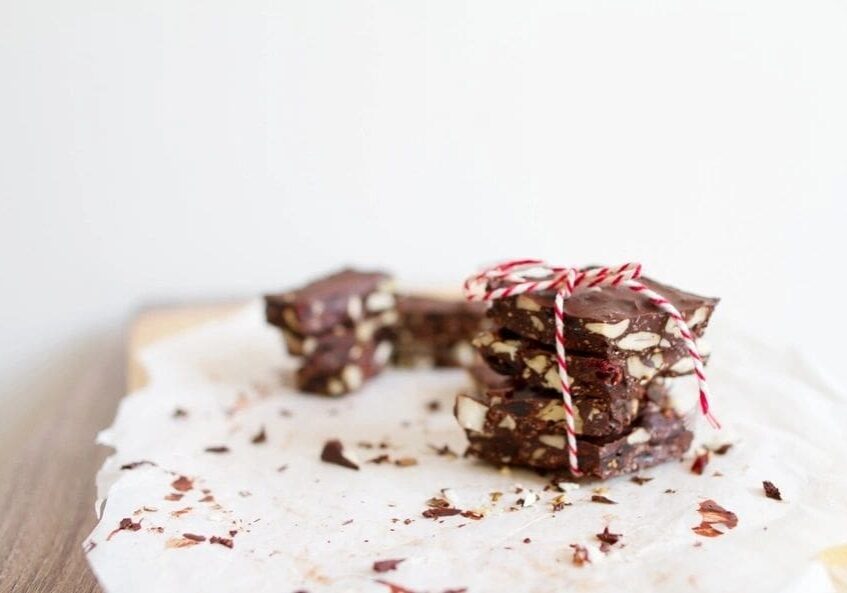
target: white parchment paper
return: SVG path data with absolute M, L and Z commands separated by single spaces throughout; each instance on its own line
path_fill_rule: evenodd
M 295 364 L 284 352 L 278 333 L 264 324 L 259 302 L 234 316 L 158 343 L 142 353 L 150 385 L 125 397 L 113 424 L 97 440 L 116 449 L 98 474 L 100 522 L 85 543 L 87 559 L 108 593 L 214 591 L 249 592 L 395 592 L 380 579 L 419 593 L 466 589 L 469 593 L 585 591 L 819 592 L 837 590 L 826 567 L 817 559 L 823 550 L 847 543 L 847 476 L 843 460 L 847 450 L 847 399 L 796 352 L 771 349 L 717 321 L 709 332 L 714 349 L 709 369 L 715 409 L 725 428 L 719 434 L 700 424 L 699 441 L 734 444 L 725 456 L 714 455 L 703 476 L 690 473 L 691 458 L 642 472 L 653 480 L 639 486 L 627 477 L 582 486 L 565 494 L 571 505 L 552 513 L 550 500 L 560 493 L 543 489 L 548 480 L 525 470 L 502 471 L 473 460 L 438 454 L 431 446 L 464 452 L 464 436 L 452 416 L 453 397 L 468 385 L 463 371 L 388 371 L 354 395 L 337 400 L 299 394 L 283 379 Z M 709 498 L 738 515 L 738 527 L 712 539 L 694 534 L 691 528 L 699 524 L 698 503 Z M 486 513 L 480 521 L 458 515 L 437 520 L 421 517 L 427 500 L 444 490 L 455 507 Z M 362 461 L 359 472 L 319 461 L 322 445 L 329 438 L 338 438 Z M 624 536 L 607 554 L 600 553 L 596 536 L 605 527 Z M 185 541 L 184 533 L 231 538 L 233 546 Z M 573 565 L 571 544 L 587 545 L 592 562 L 581 567 Z M 366 460 L 383 454 L 392 459 L 415 458 L 418 465 L 373 464 Z M 782 503 L 763 496 L 762 479 L 774 482 L 783 494 Z M 393 571 L 378 573 L 371 567 L 376 560 L 405 558 Z M 616 506 L 589 502 L 594 488 L 600 486 Z M 177 491 L 171 484 L 181 475 L 191 480 L 191 490 Z M 525 509 L 516 503 L 531 490 L 539 500 Z M 141 527 L 113 532 L 125 517 Z M 228 447 L 225 453 L 206 452 L 208 447 Z M 265 442 L 251 442 L 264 428 Z M 503 492 L 495 504 L 490 493 Z

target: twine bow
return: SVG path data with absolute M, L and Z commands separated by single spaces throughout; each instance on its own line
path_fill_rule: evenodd
M 702 359 L 692 334 L 684 318 L 673 304 L 638 280 L 641 275 L 641 265 L 637 263 L 627 263 L 615 268 L 603 267 L 584 270 L 573 268 L 552 266 L 536 259 L 509 260 L 489 268 L 467 279 L 464 284 L 465 297 L 470 301 L 491 301 L 521 294 L 546 291 L 556 291 L 554 303 L 556 357 L 564 404 L 569 466 L 571 473 L 577 477 L 582 475 L 578 466 L 577 447 L 571 391 L 566 358 L 564 328 L 564 300 L 592 287 L 624 287 L 636 293 L 643 294 L 654 305 L 666 313 L 675 321 L 688 354 L 692 360 L 699 387 L 699 406 L 702 413 L 714 428 L 719 428 L 720 424 L 709 410 L 709 392 Z M 496 286 L 492 288 L 492 281 L 496 281 Z

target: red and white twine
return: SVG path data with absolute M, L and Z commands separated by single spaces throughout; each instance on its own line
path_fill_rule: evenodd
M 638 280 L 641 274 L 641 264 L 627 263 L 615 268 L 603 267 L 585 270 L 573 268 L 551 266 L 540 260 L 530 259 L 508 261 L 489 268 L 467 279 L 464 284 L 464 294 L 469 301 L 491 301 L 527 293 L 547 291 L 556 291 L 554 303 L 556 356 L 564 406 L 570 471 L 575 476 L 582 476 L 578 466 L 577 447 L 571 391 L 566 358 L 564 326 L 564 300 L 592 287 L 624 287 L 634 292 L 643 294 L 653 304 L 665 312 L 675 321 L 686 349 L 692 360 L 699 387 L 699 405 L 702 413 L 713 427 L 719 428 L 719 423 L 709 411 L 709 392 L 702 359 L 692 334 L 684 318 L 673 304 Z M 497 288 L 490 288 L 490 282 L 497 280 Z

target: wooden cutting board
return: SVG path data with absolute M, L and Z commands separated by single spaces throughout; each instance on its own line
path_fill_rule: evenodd
M 137 352 L 153 342 L 233 312 L 241 305 L 228 304 L 150 309 L 137 316 L 126 333 L 126 349 L 98 353 L 98 365 L 82 365 L 75 382 L 59 390 L 12 429 L 11 436 L 0 452 L 0 592 L 54 593 L 59 592 L 99 592 L 100 588 L 88 567 L 82 551 L 82 543 L 95 524 L 95 474 L 111 451 L 94 443 L 97 432 L 111 424 L 118 403 L 126 391 L 141 388 L 147 378 L 137 361 Z

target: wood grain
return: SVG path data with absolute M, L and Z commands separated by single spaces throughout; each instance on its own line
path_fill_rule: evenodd
M 138 316 L 128 333 L 128 363 L 124 351 L 102 352 L 102 364 L 81 370 L 77 381 L 48 401 L 35 417 L 15 428 L 10 445 L 0 456 L 0 591 L 4 593 L 99 592 L 99 587 L 84 558 L 82 543 L 95 524 L 95 474 L 110 451 L 94 443 L 96 433 L 110 424 L 119 401 L 127 387 L 134 389 L 142 386 L 146 379 L 136 357 L 139 350 L 154 341 L 227 314 L 236 309 L 235 304 L 150 310 Z

